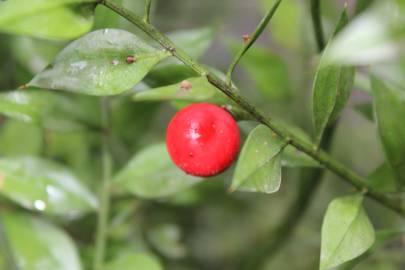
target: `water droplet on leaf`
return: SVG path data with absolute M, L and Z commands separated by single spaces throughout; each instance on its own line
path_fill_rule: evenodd
M 46 206 L 45 202 L 44 202 L 41 200 L 35 200 L 33 205 L 35 209 L 40 210 L 38 211 L 42 211 L 45 210 Z

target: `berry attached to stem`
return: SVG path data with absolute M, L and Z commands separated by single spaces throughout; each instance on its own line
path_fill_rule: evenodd
M 174 163 L 182 170 L 191 175 L 207 177 L 216 175 L 226 170 L 233 162 L 236 158 L 238 154 L 240 146 L 240 135 L 238 125 L 231 115 L 224 109 L 215 105 L 206 103 L 196 103 L 188 106 L 177 113 L 170 122 L 167 130 L 166 139 L 166 143 L 169 154 Z

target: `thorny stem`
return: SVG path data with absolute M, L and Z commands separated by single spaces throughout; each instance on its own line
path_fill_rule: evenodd
M 103 263 L 105 255 L 105 251 L 107 239 L 107 234 L 108 222 L 110 203 L 110 186 L 112 165 L 112 161 L 111 154 L 109 148 L 109 102 L 108 98 L 102 98 L 101 103 L 102 123 L 104 127 L 105 131 L 102 135 L 102 187 L 100 193 L 100 204 L 98 216 L 98 220 L 96 236 L 96 244 L 94 262 L 93 266 L 93 270 L 101 270 L 103 267 Z
M 228 84 L 231 84 L 231 80 L 232 74 L 236 66 L 240 60 L 243 56 L 245 54 L 258 38 L 267 26 L 277 9 L 282 0 L 278 0 L 267 13 L 256 28 L 252 35 L 249 36 L 248 40 L 245 44 L 240 50 L 234 58 L 231 64 L 230 65 L 226 75 Z
M 217 76 L 195 61 L 181 49 L 176 47 L 172 41 L 153 26 L 144 22 L 139 16 L 127 9 L 111 0 L 102 0 L 101 3 L 117 13 L 131 22 L 157 42 L 164 48 L 172 53 L 172 55 L 199 74 L 206 77 L 209 82 L 215 86 L 248 113 L 257 121 L 267 126 L 280 137 L 290 141 L 290 145 L 303 152 L 319 162 L 323 166 L 359 190 L 367 190 L 366 195 L 389 208 L 405 218 L 405 208 L 403 208 L 399 201 L 389 198 L 387 195 L 376 190 L 369 185 L 366 180 L 322 150 L 317 148 L 314 144 L 304 141 L 275 123 L 271 118 L 266 117 L 254 106 L 246 99 L 240 95 L 234 86 L 228 84 Z

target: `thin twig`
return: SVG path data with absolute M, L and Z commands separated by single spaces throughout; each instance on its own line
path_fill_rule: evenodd
M 131 22 L 170 52 L 179 60 L 199 74 L 206 77 L 211 84 L 215 86 L 248 113 L 257 121 L 269 127 L 275 133 L 286 140 L 290 140 L 290 144 L 298 150 L 308 155 L 319 162 L 323 166 L 359 190 L 368 190 L 367 196 L 374 199 L 405 218 L 405 210 L 399 202 L 388 197 L 387 195 L 376 190 L 367 183 L 366 180 L 322 150 L 318 150 L 314 144 L 304 141 L 275 123 L 272 119 L 266 117 L 254 106 L 246 99 L 238 93 L 237 89 L 220 78 L 192 59 L 189 55 L 179 48 L 166 36 L 153 26 L 144 22 L 139 16 L 127 9 L 111 0 L 102 0 L 103 4 Z
M 323 30 L 321 22 L 321 11 L 320 0 L 311 0 L 311 14 L 313 26 L 315 34 L 315 36 L 318 48 L 318 51 L 322 51 L 325 45 Z
M 231 64 L 230 65 L 226 75 L 228 84 L 230 84 L 233 71 L 240 60 L 243 56 L 245 54 L 258 38 L 267 26 L 271 19 L 275 13 L 282 0 L 278 0 L 267 13 L 256 28 L 254 32 L 247 38 L 247 42 L 245 44 L 239 51 L 235 56 Z
M 145 23 L 150 23 L 150 17 L 152 2 L 152 0 L 145 0 L 145 6 L 144 17 L 143 19 Z
M 103 98 L 101 102 L 102 123 L 105 130 L 106 130 L 102 135 L 102 186 L 100 194 L 100 204 L 98 216 L 98 220 L 96 236 L 96 242 L 94 262 L 93 266 L 93 270 L 101 270 L 103 267 L 107 238 L 108 219 L 109 215 L 110 201 L 110 186 L 112 165 L 112 161 L 111 154 L 109 148 L 109 102 L 108 98 Z

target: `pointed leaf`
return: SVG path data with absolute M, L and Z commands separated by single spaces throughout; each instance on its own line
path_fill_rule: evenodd
M 213 103 L 225 103 L 228 99 L 225 95 L 218 91 L 216 87 L 209 83 L 205 77 L 192 77 L 194 78 L 189 78 L 178 83 L 153 89 L 147 90 L 137 93 L 133 96 L 135 101 L 179 101 L 198 102 L 205 101 Z
M 11 157 L 27 155 L 41 155 L 42 150 L 44 141 L 43 136 L 43 132 L 39 126 L 34 125 L 27 123 L 13 120 L 9 120 L 2 124 L 1 128 L 0 137 L 0 156 L 11 156 Z
M 96 209 L 97 205 L 97 200 L 81 182 L 69 171 L 63 167 L 52 162 L 30 157 L 25 157 L 21 158 L 0 158 L 0 193 L 11 200 L 23 207 L 32 210 L 42 211 L 49 214 L 61 215 L 73 218 L 88 211 Z
M 131 33 L 122 30 L 114 29 L 105 29 L 90 33 L 75 41 L 68 45 L 56 58 L 53 64 L 34 77 L 28 85 L 48 89 L 64 90 L 93 95 L 112 95 L 121 93 L 129 89 L 142 80 L 147 73 L 159 62 L 169 56 L 170 52 L 159 50 L 148 45 Z
M 145 82 L 152 87 L 157 87 L 169 85 L 191 77 L 198 76 L 196 72 L 182 63 L 178 60 L 174 58 L 168 58 L 156 66 L 145 78 Z M 184 30 L 167 33 L 168 36 L 178 47 L 182 49 L 195 59 L 199 59 L 206 51 L 213 41 L 213 30 L 209 28 L 199 28 L 201 29 Z
M 325 128 L 335 122 L 341 112 L 346 104 L 351 93 L 352 87 L 354 80 L 355 71 L 354 67 L 351 67 L 325 64 L 322 55 L 318 69 L 315 76 L 313 88 L 313 114 L 316 142 L 319 143 L 322 137 Z M 347 24 L 348 19 L 346 11 L 345 9 L 340 18 L 335 32 L 338 32 L 343 26 Z M 328 45 L 325 51 L 324 55 L 328 49 Z
M 230 186 L 231 191 L 236 190 L 255 192 L 273 193 L 279 190 L 281 181 L 281 152 L 286 143 L 279 138 L 267 127 L 263 125 L 259 125 L 250 133 L 243 147 L 238 161 L 236 167 L 231 187 Z
M 346 263 L 345 263 L 338 268 L 338 270 L 349 270 L 354 269 L 355 266 L 372 255 L 374 253 L 383 246 L 394 239 L 404 234 L 405 233 L 404 229 L 392 229 L 390 230 L 380 230 L 376 231 L 375 236 L 375 241 L 371 248 L 360 256 Z
M 19 269 L 40 270 L 50 269 L 55 270 L 80 270 L 82 269 L 77 249 L 71 238 L 63 231 L 54 225 L 38 218 L 27 215 L 6 213 L 1 215 L 2 220 L 5 230 L 7 236 Z
M 136 254 L 132 254 L 122 255 L 118 258 L 111 262 L 107 263 L 104 269 L 107 270 L 121 270 L 126 269 L 131 270 L 129 269 L 150 270 L 163 270 L 163 268 L 160 264 L 158 260 L 153 255 L 145 253 L 138 253 Z
M 405 20 L 400 8 L 396 5 L 395 1 L 374 1 L 374 4 L 354 19 L 347 28 L 342 31 L 330 45 L 324 60 L 329 63 L 367 65 L 394 59 L 404 51 L 404 47 L 401 43 L 405 41 Z
M 158 198 L 173 195 L 199 182 L 200 178 L 191 176 L 186 174 L 174 165 L 168 154 L 164 143 L 150 146 L 136 154 L 122 170 L 118 173 L 114 179 L 114 187 L 118 190 L 132 193 L 135 195 L 145 198 Z
M 380 137 L 389 163 L 396 174 L 398 186 L 403 187 L 405 186 L 405 122 L 401 120 L 405 113 L 405 92 L 385 84 L 375 77 L 372 80 L 372 84 L 374 108 L 376 115 L 376 120 Z
M 0 31 L 17 34 L 27 35 L 36 37 L 62 40 L 75 38 L 85 33 L 91 29 L 93 22 L 93 14 L 96 1 L 92 0 L 9 0 L 0 2 L 0 27 Z
M 368 250 L 374 242 L 375 233 L 372 225 L 362 206 L 363 196 L 359 194 L 334 199 L 329 205 L 323 221 L 322 230 L 322 235 L 320 267 L 321 270 L 330 269 L 359 256 Z
M 91 124 L 91 120 L 87 119 L 88 117 L 84 111 L 72 99 L 58 93 L 41 90 L 26 89 L 4 92 L 0 93 L 0 113 L 12 118 L 22 121 L 41 125 L 50 130 L 66 131 L 67 130 L 74 130 L 82 127 L 83 123 Z
M 168 258 L 173 259 L 179 259 L 187 257 L 188 250 L 186 246 L 182 241 L 184 237 L 183 237 L 181 228 L 177 224 L 169 223 L 160 223 L 149 227 L 147 232 L 147 236 L 150 243 L 158 253 L 163 255 Z

